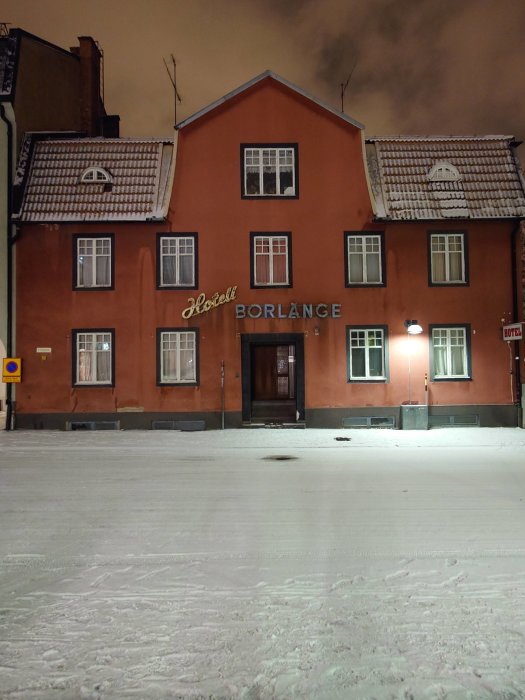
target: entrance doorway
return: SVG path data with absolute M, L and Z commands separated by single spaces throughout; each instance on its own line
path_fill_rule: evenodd
M 249 334 L 242 337 L 243 421 L 248 422 L 281 423 L 293 423 L 304 420 L 304 347 L 302 334 Z

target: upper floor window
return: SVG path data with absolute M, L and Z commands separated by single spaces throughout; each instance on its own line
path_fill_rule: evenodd
M 430 275 L 430 283 L 435 285 L 444 284 L 466 284 L 468 281 L 467 275 L 466 254 L 466 242 L 464 233 L 430 233 L 429 237 Z
M 74 236 L 74 289 L 88 289 L 113 288 L 113 235 L 99 236 L 79 236 Z
M 377 234 L 345 233 L 346 253 L 345 257 L 346 277 L 346 286 L 376 286 L 385 284 L 384 255 L 384 242 L 382 233 Z
M 436 380 L 459 379 L 469 379 L 471 374 L 470 343 L 470 326 L 449 325 L 451 326 L 430 326 L 431 336 L 431 351 L 430 366 L 432 379 Z
M 348 381 L 387 381 L 386 327 L 377 327 L 365 326 L 363 327 L 348 327 Z
M 251 281 L 252 287 L 266 286 L 286 287 L 291 286 L 291 235 L 287 233 L 275 234 L 251 233 Z
M 241 146 L 242 170 L 242 197 L 256 197 L 294 198 L 298 196 L 297 168 L 297 144 L 269 145 L 246 144 Z
M 158 238 L 157 275 L 159 287 L 197 288 L 197 235 L 193 233 L 185 233 L 183 234 L 159 234 Z
M 199 379 L 198 372 L 198 329 L 179 328 L 159 329 L 157 334 L 158 352 L 158 384 L 198 384 Z
M 113 378 L 114 372 L 113 368 L 114 356 L 113 352 L 114 340 L 114 330 L 94 329 L 92 330 L 73 330 L 73 385 L 106 385 L 113 386 Z
M 111 176 L 108 171 L 101 167 L 93 166 L 88 168 L 82 173 L 81 178 L 81 183 L 110 183 L 112 180 Z

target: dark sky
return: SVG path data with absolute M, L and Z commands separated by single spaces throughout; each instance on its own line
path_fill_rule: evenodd
M 178 122 L 268 68 L 337 108 L 340 104 L 340 85 L 352 74 L 345 96 L 345 112 L 366 125 L 366 135 L 419 134 L 511 134 L 525 140 L 525 0 L 1 0 L 0 21 L 22 28 L 66 49 L 75 44 L 79 35 L 91 35 L 101 44 L 105 59 L 105 97 L 107 112 L 121 115 L 121 133 L 125 136 L 170 136 L 173 119 L 173 92 L 163 61 L 173 53 L 177 61 L 177 86 L 183 100 L 177 112 Z

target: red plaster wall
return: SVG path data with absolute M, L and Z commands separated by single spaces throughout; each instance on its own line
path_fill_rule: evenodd
M 472 328 L 472 381 L 430 383 L 429 398 L 433 404 L 511 404 L 508 346 L 501 339 L 501 321 L 510 322 L 512 307 L 510 223 L 391 224 L 387 226 L 374 224 L 363 164 L 361 131 L 271 81 L 265 81 L 180 131 L 176 173 L 168 223 L 160 224 L 26 226 L 16 246 L 18 335 L 17 352 L 24 360 L 24 381 L 17 389 L 17 412 L 88 411 L 111 412 L 124 407 L 143 407 L 145 411 L 200 411 L 220 409 L 220 362 L 226 361 L 226 410 L 241 410 L 240 336 L 244 333 L 304 332 L 305 338 L 306 407 L 396 406 L 408 399 L 408 371 L 404 319 L 417 318 L 425 330 L 422 336 L 412 338 L 412 400 L 425 401 L 424 376 L 428 369 L 428 326 L 433 323 L 470 323 Z M 240 143 L 299 143 L 299 199 L 290 200 L 241 200 Z M 75 328 L 115 328 L 116 382 L 115 388 L 71 388 L 71 330 Z M 176 326 L 200 327 L 200 387 L 156 387 L 156 328 Z M 389 327 L 390 382 L 385 384 L 347 384 L 345 327 L 350 324 L 383 324 Z M 156 233 L 160 231 L 198 232 L 199 291 L 156 290 Z M 111 291 L 72 291 L 72 236 L 76 233 L 110 233 L 115 235 L 115 289 Z M 250 289 L 250 231 L 292 232 L 293 287 L 289 289 Z M 344 230 L 385 230 L 387 288 L 344 288 Z M 466 230 L 468 235 L 470 282 L 469 287 L 428 287 L 427 238 L 428 230 Z M 234 304 L 341 303 L 341 319 L 281 320 L 277 319 L 235 320 Z M 236 285 L 237 300 L 185 322 L 180 316 L 190 297 L 204 291 L 208 297 Z M 54 348 L 45 361 L 34 351 L 38 345 Z

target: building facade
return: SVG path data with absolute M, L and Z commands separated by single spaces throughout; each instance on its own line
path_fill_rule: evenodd
M 17 221 L 17 347 L 23 360 L 23 380 L 17 388 L 16 425 L 22 427 L 214 428 L 272 424 L 311 427 L 473 425 L 518 425 L 521 344 L 503 342 L 502 327 L 519 321 L 519 224 L 525 213 L 525 197 L 512 137 L 428 137 L 365 139 L 362 125 L 268 71 L 178 125 L 174 153 L 169 142 L 112 140 L 44 140 L 35 144 L 27 169 Z
M 104 106 L 102 84 L 102 50 L 91 37 L 80 37 L 78 46 L 67 51 L 21 29 L 7 29 L 6 25 L 0 25 L 0 237 L 2 241 L 0 248 L 0 354 L 4 357 L 16 354 L 14 326 L 13 241 L 17 235 L 11 224 L 13 185 L 17 177 L 16 167 L 25 133 L 33 131 L 78 132 L 91 136 L 108 135 L 118 136 L 118 116 L 107 116 Z M 5 407 L 5 384 L 0 384 L 0 406 Z M 8 415 L 12 387 L 8 386 Z

